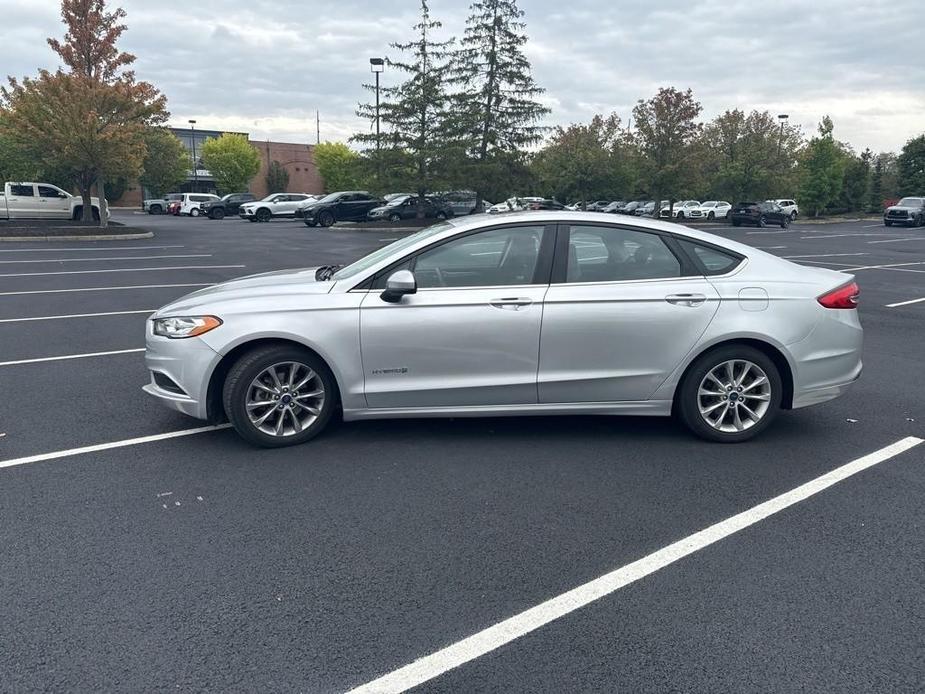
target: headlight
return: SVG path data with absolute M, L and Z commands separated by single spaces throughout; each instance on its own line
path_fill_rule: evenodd
M 155 335 L 176 339 L 188 338 L 204 334 L 222 325 L 222 321 L 214 316 L 193 316 L 191 317 L 172 317 L 155 319 L 153 329 Z

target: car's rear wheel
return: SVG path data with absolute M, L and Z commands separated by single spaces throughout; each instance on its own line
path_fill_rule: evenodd
M 391 213 L 388 218 L 389 222 L 394 223 L 400 222 L 401 221 L 401 217 L 400 215 L 396 213 Z
M 217 220 L 222 220 L 225 216 L 225 211 L 221 208 L 216 208 L 212 210 L 210 215 L 212 219 Z
M 163 207 L 160 205 L 151 205 L 149 208 L 149 214 L 156 215 L 163 214 Z
M 790 215 L 791 222 L 797 219 L 797 213 L 796 211 L 792 211 Z
M 200 209 L 198 208 L 192 208 L 189 213 L 191 217 L 198 217 L 200 214 Z
M 697 359 L 687 373 L 678 390 L 676 411 L 687 427 L 700 438 L 716 442 L 733 443 L 747 440 L 757 435 L 770 425 L 780 408 L 783 388 L 779 372 L 773 361 L 763 352 L 745 345 L 733 345 L 708 352 Z
M 332 212 L 328 211 L 324 211 L 319 214 L 318 219 L 318 223 L 323 227 L 328 227 L 332 226 L 335 222 L 335 218 Z
M 762 215 L 761 215 L 758 220 L 757 225 L 760 228 L 766 228 L 767 224 L 766 216 Z
M 321 433 L 329 422 L 338 405 L 338 393 L 335 381 L 326 364 L 312 353 L 294 346 L 279 346 L 258 349 L 242 356 L 230 369 L 223 388 L 223 405 L 229 420 L 240 436 L 254 445 L 271 448 L 295 445 L 306 442 Z
M 265 208 L 261 208 L 256 211 L 256 218 L 258 222 L 268 222 L 272 219 L 272 214 L 269 210 Z
M 786 229 L 789 227 L 791 219 L 789 216 L 784 216 L 781 221 L 780 225 L 782 229 Z
M 436 214 L 436 219 L 442 221 L 447 220 L 448 216 L 446 212 L 441 211 Z

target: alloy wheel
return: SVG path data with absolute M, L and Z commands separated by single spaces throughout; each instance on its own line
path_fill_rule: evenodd
M 721 363 L 710 370 L 702 380 L 698 389 L 698 406 L 702 418 L 711 428 L 724 433 L 735 433 L 745 431 L 759 423 L 768 411 L 772 396 L 770 380 L 765 372 L 759 366 L 748 360 L 730 360 Z
M 324 382 L 316 372 L 305 364 L 290 361 L 275 364 L 261 371 L 252 381 L 247 390 L 245 405 L 247 415 L 252 425 L 264 434 L 275 437 L 290 437 L 301 433 L 312 426 L 322 412 L 326 396 Z

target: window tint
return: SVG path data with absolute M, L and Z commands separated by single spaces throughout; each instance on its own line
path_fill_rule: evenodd
M 543 233 L 543 226 L 532 226 L 497 229 L 467 236 L 448 242 L 418 255 L 410 264 L 420 288 L 496 286 L 533 284 Z
M 705 246 L 686 240 L 678 239 L 679 243 L 688 255 L 698 260 L 705 269 L 707 275 L 716 275 L 728 273 L 741 263 L 741 258 L 732 254 L 727 253 L 711 247 Z
M 59 198 L 61 194 L 58 189 L 47 186 L 39 185 L 38 187 L 39 197 L 46 198 Z
M 34 197 L 34 189 L 32 185 L 15 185 L 11 185 L 10 192 L 11 196 L 26 197 Z
M 569 231 L 568 260 L 566 282 L 609 282 L 681 277 L 681 264 L 660 237 L 654 234 L 624 229 L 586 226 L 571 226 Z

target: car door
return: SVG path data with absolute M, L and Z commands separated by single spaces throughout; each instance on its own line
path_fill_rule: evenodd
M 69 219 L 71 215 L 71 205 L 70 196 L 55 186 L 38 184 L 36 187 L 38 194 L 38 203 L 43 217 L 61 219 Z
M 544 296 L 547 291 L 554 233 L 550 225 L 503 225 L 459 236 L 434 245 L 379 274 L 362 304 L 360 326 L 366 398 L 370 408 L 418 408 L 536 404 L 537 396 L 536 380 Z M 380 295 L 388 276 L 400 269 L 409 269 L 416 277 L 418 291 L 396 304 L 383 301 Z
M 704 333 L 718 309 L 719 296 L 710 283 L 694 267 L 670 236 L 619 227 L 577 223 L 560 225 L 552 281 L 546 297 L 540 347 L 538 385 L 539 403 L 646 401 L 683 360 Z
M 10 185 L 9 194 L 7 198 L 7 202 L 10 218 L 41 218 L 42 214 L 36 194 L 34 184 L 29 183 L 17 184 L 15 183 Z

